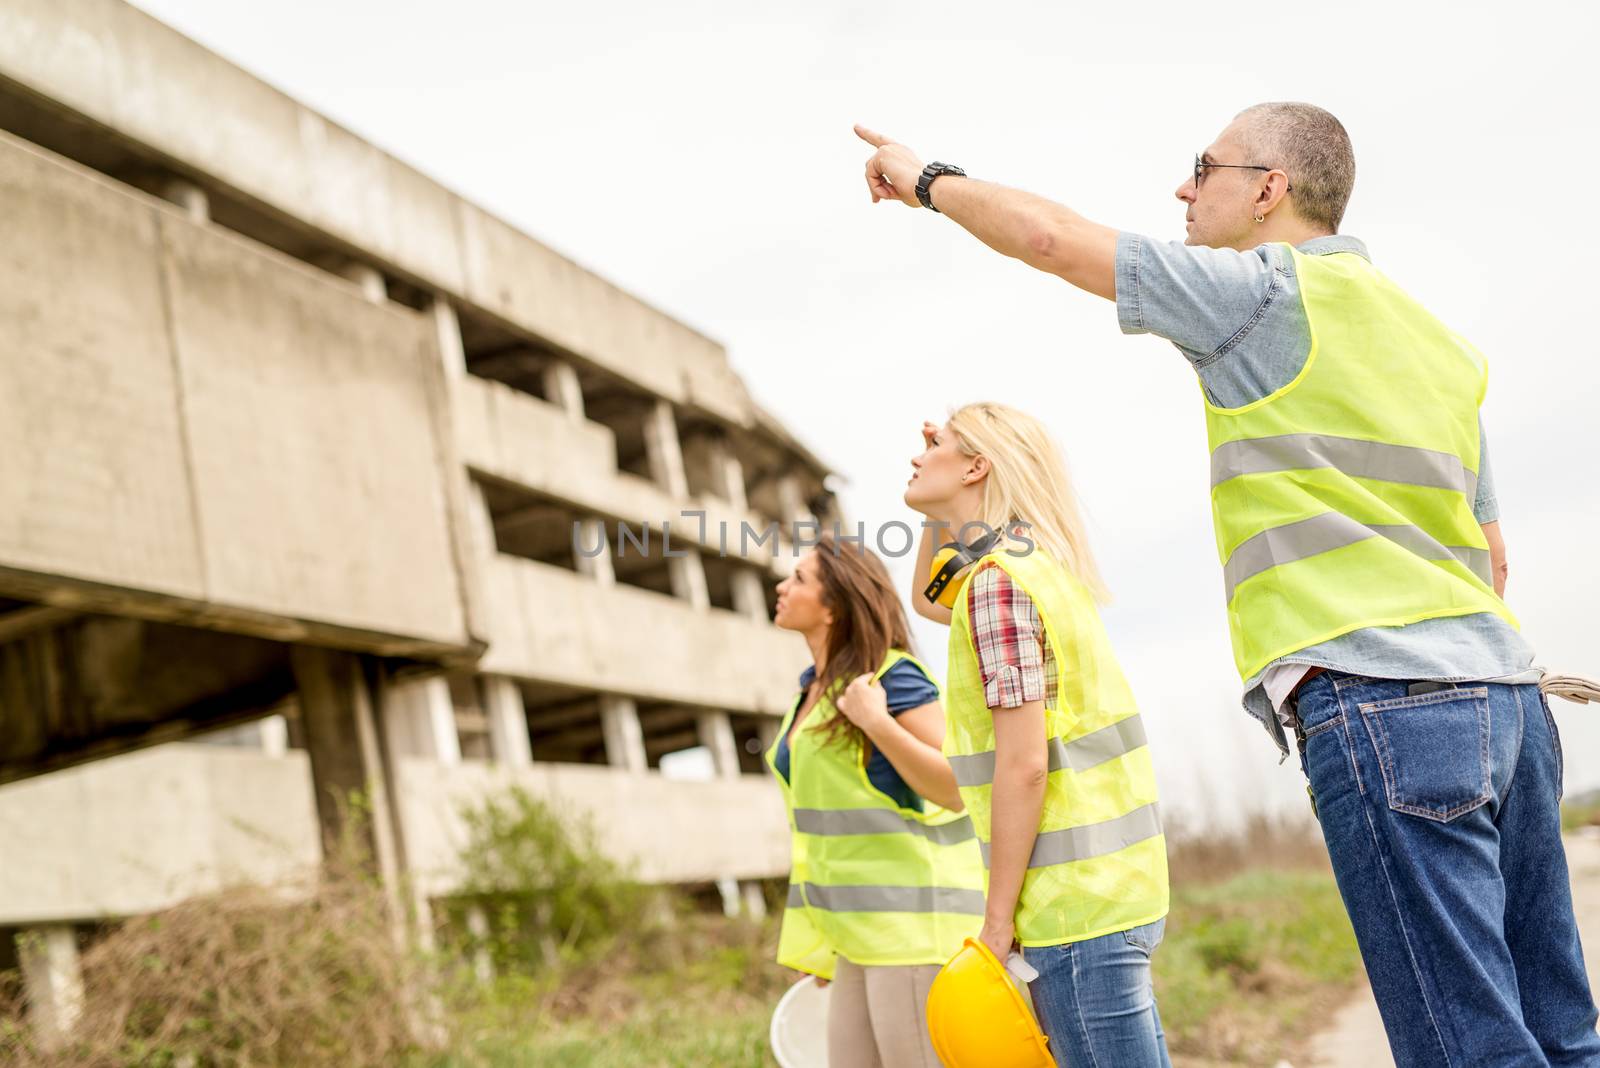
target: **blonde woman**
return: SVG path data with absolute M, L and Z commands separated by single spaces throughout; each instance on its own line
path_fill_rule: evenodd
M 779 586 L 776 625 L 804 635 L 814 661 L 799 678 L 794 703 L 766 757 L 788 807 L 793 843 L 791 879 L 778 950 L 779 963 L 833 981 L 829 1012 L 829 1063 L 832 1068 L 938 1068 L 924 1009 L 930 984 L 941 966 L 979 929 L 984 904 L 982 867 L 971 824 L 963 814 L 955 776 L 943 756 L 944 716 L 935 682 L 913 655 L 905 611 L 883 563 L 868 550 L 825 538 Z
M 905 503 L 932 519 L 980 558 L 963 572 L 953 609 L 928 602 L 919 588 L 912 597 L 920 613 L 951 625 L 945 747 L 989 869 L 981 941 L 1003 961 L 1016 943 L 1039 974 L 1029 990 L 1059 1065 L 1170 1065 L 1150 980 L 1150 957 L 1162 937 L 1168 898 L 1166 857 L 1150 754 L 1138 713 L 1097 611 L 1104 593 L 1062 459 L 1042 424 L 1025 413 L 995 403 L 975 403 L 958 409 L 944 426 L 924 425 L 925 450 L 914 459 Z M 918 575 L 927 576 L 933 550 L 932 532 L 926 532 Z

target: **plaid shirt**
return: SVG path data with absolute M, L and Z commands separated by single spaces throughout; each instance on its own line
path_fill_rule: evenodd
M 1030 596 L 1016 585 L 1002 568 L 988 565 L 971 577 L 968 598 L 969 624 L 984 683 L 986 704 L 991 708 L 1016 708 L 1029 701 L 1041 701 L 1053 706 L 1056 700 L 1057 674 L 1052 653 L 1048 647 L 1038 611 Z

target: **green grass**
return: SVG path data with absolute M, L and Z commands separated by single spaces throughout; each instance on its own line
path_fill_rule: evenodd
M 771 1068 L 766 1038 L 770 1012 L 790 979 L 770 958 L 776 934 L 775 920 L 760 929 L 701 917 L 691 924 L 676 948 L 649 959 L 615 959 L 542 981 L 504 980 L 462 1015 L 452 1055 L 417 1061 L 417 1068 L 506 1068 L 526 1066 L 665 1068 Z M 1326 871 L 1253 869 L 1219 882 L 1177 888 L 1165 940 L 1155 956 L 1155 979 L 1169 1045 L 1180 1063 L 1268 1064 L 1296 1053 L 1330 995 L 1339 997 L 1361 973 L 1358 952 L 1332 877 Z
M 1562 831 L 1566 833 L 1587 826 L 1600 825 L 1600 791 L 1590 791 L 1583 794 L 1564 798 L 1561 805 Z
M 1163 1023 L 1172 1053 L 1233 1064 L 1269 1064 L 1296 1051 L 1299 1042 L 1314 1025 L 1329 996 L 1347 989 L 1361 974 L 1360 955 L 1333 878 L 1327 871 L 1255 869 L 1217 883 L 1176 888 L 1164 942 L 1154 957 L 1154 975 Z
M 470 1054 L 456 1054 L 421 1062 L 432 1068 L 557 1068 L 612 1068 L 623 1065 L 645 1068 L 704 1068 L 711 1065 L 733 1068 L 767 1068 L 775 1063 L 767 1053 L 767 1012 L 752 1007 L 731 1015 L 680 1004 L 667 1004 L 646 1009 L 618 1024 L 608 1025 L 586 1020 L 547 1022 L 528 1034 L 505 1033 L 484 1035 Z
M 670 935 L 658 934 L 649 948 L 619 940 L 612 951 L 538 979 L 507 977 L 486 990 L 468 987 L 450 1002 L 453 1053 L 414 1060 L 414 1068 L 506 1068 L 527 1066 L 665 1068 L 768 1068 L 775 1064 L 766 1050 L 770 1013 L 792 977 L 774 962 L 777 920 L 759 925 L 691 915 Z

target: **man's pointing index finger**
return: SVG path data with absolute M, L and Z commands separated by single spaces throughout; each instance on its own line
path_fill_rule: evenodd
M 853 128 L 857 136 L 874 147 L 879 149 L 892 142 L 886 137 L 857 123 Z

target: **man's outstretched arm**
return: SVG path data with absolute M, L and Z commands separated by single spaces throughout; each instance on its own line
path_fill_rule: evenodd
M 996 251 L 1061 278 L 1086 291 L 1110 300 L 1116 300 L 1115 265 L 1117 230 L 1094 223 L 1066 207 L 1033 194 L 976 179 L 950 175 L 937 178 L 929 188 L 933 206 Z M 866 176 L 873 200 L 896 200 L 913 207 L 920 207 L 915 190 L 924 163 L 907 147 L 858 125 L 854 132 L 877 150 L 867 163 Z

